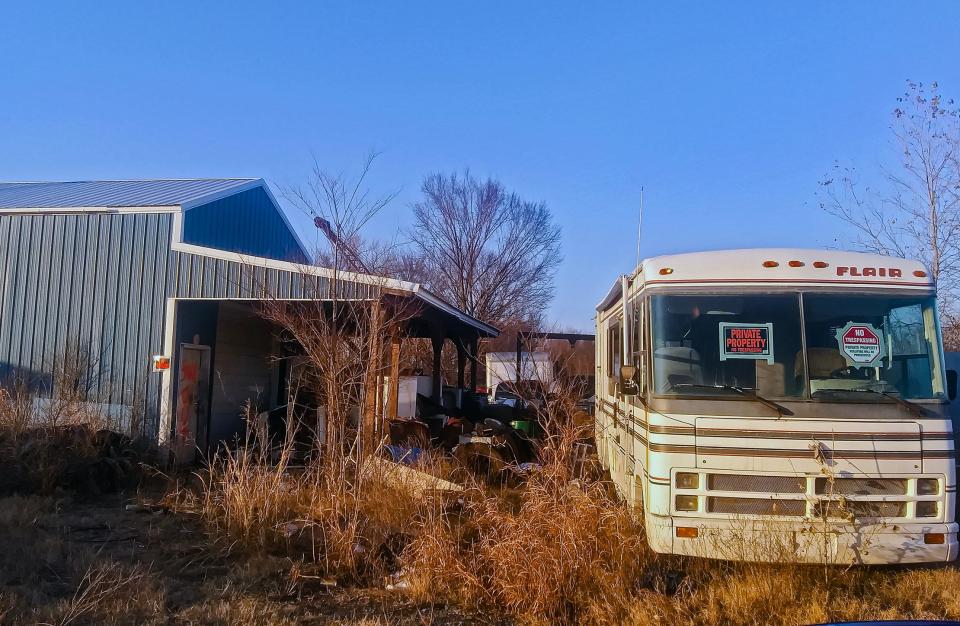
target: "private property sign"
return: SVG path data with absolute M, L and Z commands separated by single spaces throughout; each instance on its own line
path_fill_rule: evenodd
M 864 323 L 848 322 L 845 326 L 837 330 L 836 334 L 839 348 L 850 366 L 875 366 L 880 360 L 884 353 L 884 343 L 882 333 L 872 325 Z
M 744 359 L 765 360 L 769 363 L 774 363 L 773 340 L 773 323 L 735 323 L 721 322 L 719 326 L 720 332 L 720 360 L 737 359 Z

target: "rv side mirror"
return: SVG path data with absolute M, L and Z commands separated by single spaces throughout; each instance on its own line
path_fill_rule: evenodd
M 958 371 L 950 369 L 946 371 L 947 381 L 947 387 L 948 397 L 950 401 L 956 400 L 958 383 Z
M 639 391 L 636 379 L 637 367 L 633 365 L 622 365 L 620 369 L 620 393 L 623 395 L 636 395 Z

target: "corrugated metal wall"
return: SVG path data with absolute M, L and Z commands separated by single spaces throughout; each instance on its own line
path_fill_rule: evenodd
M 191 253 L 177 252 L 171 270 L 173 287 L 170 294 L 179 298 L 208 298 L 231 299 L 267 298 L 290 299 L 327 299 L 332 297 L 331 282 L 328 278 L 244 264 Z M 342 281 L 337 281 L 339 299 L 368 299 L 374 297 L 379 286 Z
M 65 356 L 69 354 L 90 365 L 90 374 L 77 384 L 90 387 L 90 401 L 106 404 L 132 406 L 142 409 L 146 434 L 156 436 L 159 428 L 160 376 L 151 371 L 150 355 L 163 353 L 166 298 L 171 297 L 196 299 L 303 298 L 331 298 L 331 281 L 325 278 L 259 267 L 171 250 L 173 214 L 156 214 L 0 215 L 0 385 L 18 376 L 44 397 L 54 392 L 54 373 L 64 368 Z M 377 293 L 378 286 L 337 281 L 340 299 L 368 299 Z M 242 234 L 236 234 L 241 243 L 223 246 L 231 251 L 244 247 Z
M 185 211 L 183 226 L 183 241 L 187 243 L 261 257 L 304 263 L 309 262 L 302 252 L 298 243 L 264 189 L 258 187 Z
M 151 373 L 149 355 L 162 352 L 165 297 L 170 288 L 172 214 L 23 215 L 0 215 L 0 379 L 20 378 L 44 397 L 54 392 L 55 372 L 65 372 L 67 357 L 79 360 L 88 374 L 75 384 L 90 389 L 89 401 L 142 408 L 147 433 L 156 432 L 160 392 L 159 376 Z

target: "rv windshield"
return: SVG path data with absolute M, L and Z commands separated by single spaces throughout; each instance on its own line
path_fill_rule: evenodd
M 657 394 L 706 396 L 741 395 L 727 392 L 730 388 L 745 390 L 766 398 L 787 399 L 810 396 L 819 400 L 853 400 L 891 402 L 884 394 L 894 394 L 903 399 L 930 399 L 944 396 L 934 298 L 812 293 L 794 294 L 693 295 L 658 295 L 651 298 L 654 389 Z M 806 339 L 807 353 L 802 350 Z
M 906 399 L 930 399 L 943 397 L 944 387 L 941 375 L 940 353 L 936 319 L 935 299 L 930 298 L 827 294 L 804 294 L 803 301 L 811 396 L 815 398 L 846 398 L 867 392 L 892 393 Z

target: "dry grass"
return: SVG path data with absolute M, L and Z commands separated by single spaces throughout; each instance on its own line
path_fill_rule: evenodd
M 442 601 L 523 624 L 606 624 L 669 625 L 814 624 L 832 620 L 960 618 L 960 602 L 951 591 L 960 580 L 960 572 L 952 566 L 926 569 L 854 568 L 830 567 L 826 576 L 823 567 L 782 564 L 733 563 L 656 555 L 646 545 L 641 524 L 622 504 L 612 499 L 602 482 L 571 478 L 579 432 L 575 420 L 556 421 L 542 456 L 545 467 L 522 487 L 515 501 L 489 490 L 475 490 L 462 511 L 454 517 L 422 508 L 416 534 L 404 553 L 403 564 L 412 596 L 421 601 Z
M 440 600 L 530 623 L 617 623 L 626 613 L 634 590 L 647 575 L 653 560 L 645 542 L 641 526 L 628 510 L 612 500 L 604 483 L 572 478 L 576 459 L 576 445 L 584 433 L 573 421 L 556 421 L 548 426 L 549 438 L 540 456 L 545 462 L 511 498 L 498 491 L 476 487 L 456 516 L 445 515 L 426 506 L 417 519 L 416 534 L 404 552 L 403 562 L 413 596 L 421 601 Z
M 324 580 L 328 582 L 357 584 L 382 581 L 396 567 L 396 559 L 405 542 L 405 536 L 421 500 L 414 490 L 389 478 L 376 464 L 352 460 L 337 464 L 316 464 L 303 468 L 290 468 L 291 448 L 283 448 L 278 463 L 269 462 L 255 445 L 235 451 L 228 451 L 212 461 L 200 474 L 199 495 L 190 490 L 181 490 L 176 499 L 178 509 L 198 513 L 212 534 L 249 553 L 279 554 L 294 559 L 292 578 L 296 581 Z
M 416 492 L 348 455 L 337 463 L 292 469 L 287 452 L 269 463 L 256 445 L 221 456 L 200 473 L 194 489 L 181 488 L 165 501 L 177 505 L 172 513 L 126 513 L 119 503 L 101 509 L 56 490 L 51 496 L 17 496 L 0 499 L 0 623 L 91 624 L 297 624 L 311 621 L 346 625 L 464 623 L 695 625 L 721 624 L 786 625 L 862 619 L 960 619 L 960 601 L 953 592 L 960 584 L 960 572 L 953 565 L 937 568 L 832 568 L 826 577 L 822 567 L 728 563 L 654 555 L 647 547 L 639 519 L 611 496 L 604 481 L 583 476 L 577 450 L 584 433 L 580 421 L 556 419 L 547 424 L 550 436 L 540 455 L 544 465 L 516 489 L 496 489 L 479 480 L 452 501 Z M 0 465 L 21 459 L 23 402 L 11 393 L 0 401 Z M 443 461 L 426 469 L 448 476 L 458 469 Z M 61 450 L 88 444 L 64 441 Z M 402 591 L 383 591 L 388 582 Z
M 628 592 L 643 577 L 649 562 L 641 529 L 623 508 L 613 506 L 599 486 L 572 486 L 562 494 L 535 483 L 522 490 L 519 507 L 509 505 L 496 495 L 478 493 L 455 520 L 430 512 L 423 516 L 417 534 L 403 556 L 413 596 L 423 601 L 433 599 L 463 605 L 479 612 L 496 610 L 498 614 L 538 623 L 578 623 L 595 622 L 616 623 L 630 597 Z
M 98 493 L 102 491 L 112 491 L 136 483 L 139 477 L 139 463 L 143 460 L 156 461 L 156 451 L 152 444 L 141 438 L 135 441 L 123 433 L 119 422 L 105 414 L 100 403 L 88 402 L 88 397 L 75 393 L 41 399 L 20 382 L 14 381 L 6 386 L 0 386 L 0 495 L 45 493 L 50 494 L 57 490 Z

